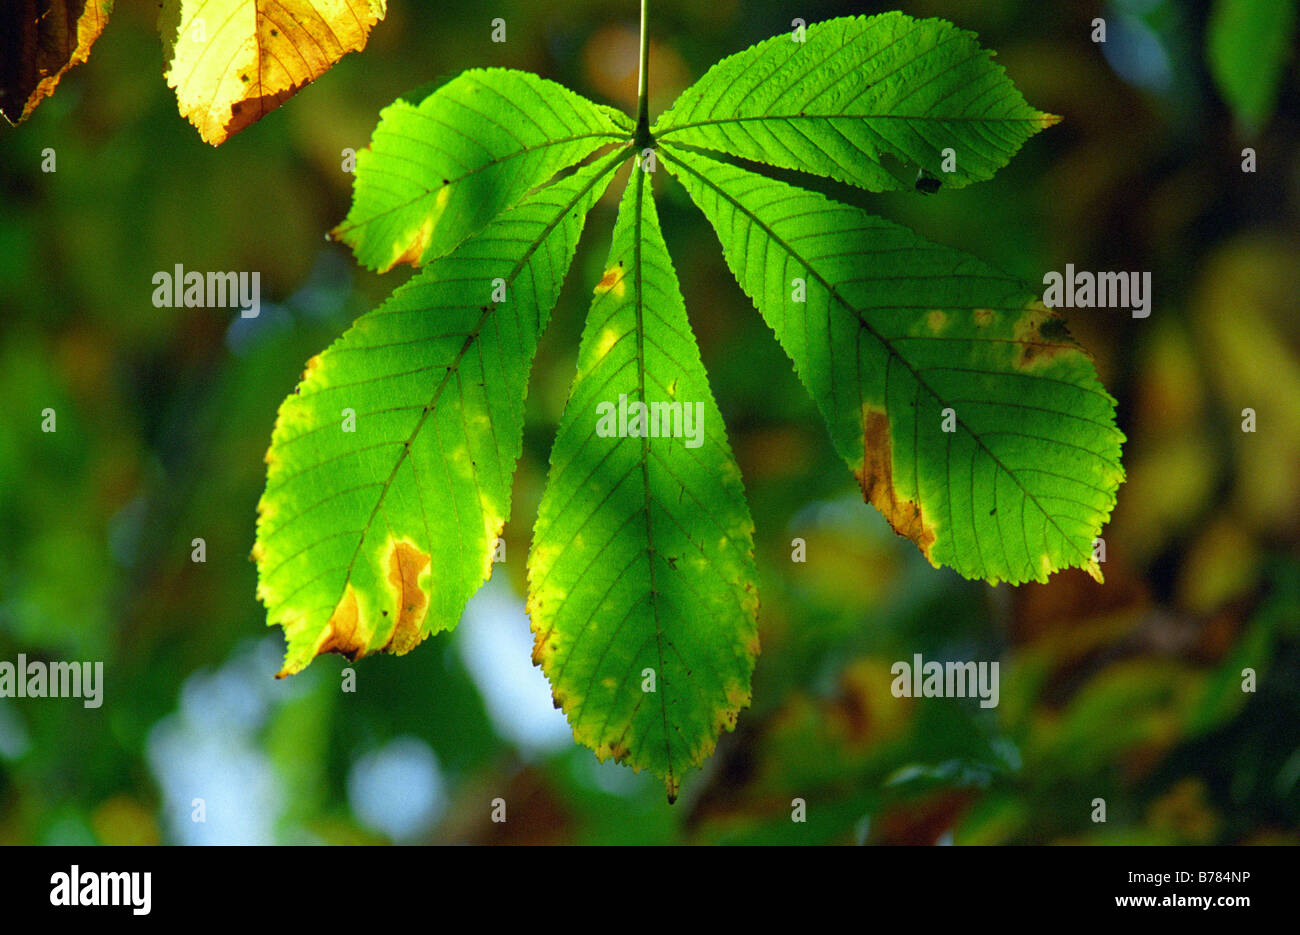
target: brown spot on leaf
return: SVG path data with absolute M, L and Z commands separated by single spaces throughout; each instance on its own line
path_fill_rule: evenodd
M 552 631 L 548 628 L 545 632 L 539 632 L 535 633 L 533 647 L 531 657 L 533 664 L 539 666 L 543 665 L 549 654 L 549 639 Z
M 429 599 L 418 584 L 419 575 L 430 565 L 431 557 L 410 543 L 403 541 L 394 543 L 388 557 L 389 572 L 388 580 L 392 587 L 397 609 L 397 616 L 392 635 L 383 649 L 398 655 L 406 653 L 420 643 L 422 624 L 427 614 Z
M 1080 352 L 1080 348 L 1070 338 L 1062 315 L 1036 302 L 1026 310 L 1014 327 L 1013 338 L 1017 343 L 1015 366 L 1022 370 L 1041 367 L 1067 354 Z
M 596 294 L 602 294 L 614 290 L 616 297 L 621 297 L 624 291 L 623 281 L 624 272 L 621 261 L 618 265 L 607 270 L 594 289 Z
M 911 539 L 928 559 L 935 537 L 933 529 L 926 524 L 920 507 L 917 503 L 899 496 L 892 479 L 892 444 L 888 417 L 882 410 L 869 408 L 864 411 L 864 439 L 865 447 L 863 468 L 856 475 L 866 500 L 878 509 L 898 534 Z

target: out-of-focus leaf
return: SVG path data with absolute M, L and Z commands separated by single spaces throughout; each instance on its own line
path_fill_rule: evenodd
M 1127 659 L 1104 668 L 1079 691 L 1059 717 L 1041 715 L 1025 748 L 1026 772 L 1083 777 L 1119 759 L 1132 758 L 1138 763 L 1153 764 L 1181 739 L 1204 691 L 1205 674 L 1173 659 Z
M 0 11 L 0 113 L 13 125 L 27 118 L 41 101 L 53 92 L 66 72 L 87 59 L 92 46 L 103 31 L 113 7 L 113 0 L 7 0 Z
M 1236 450 L 1235 481 L 1232 494 L 1235 515 L 1254 528 L 1292 537 L 1300 526 L 1300 405 L 1300 331 L 1295 313 L 1295 297 L 1300 291 L 1300 271 L 1293 243 L 1287 238 L 1253 235 L 1222 246 L 1203 263 L 1195 295 L 1192 320 L 1199 349 L 1224 407 L 1219 416 L 1226 436 Z
M 1249 132 L 1256 132 L 1267 122 L 1273 111 L 1280 80 L 1294 50 L 1296 0 L 1217 0 L 1210 19 L 1207 43 L 1207 54 L 1212 75 L 1236 116 Z

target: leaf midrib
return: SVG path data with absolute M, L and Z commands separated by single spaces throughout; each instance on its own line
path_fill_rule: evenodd
M 656 693 L 660 703 L 663 725 L 668 784 L 670 789 L 675 785 L 666 699 L 667 681 L 663 663 L 663 638 L 655 570 L 655 555 L 651 510 L 652 501 L 649 474 L 650 446 L 647 432 L 641 434 L 641 465 L 644 495 L 644 512 L 650 584 L 650 602 L 654 622 L 658 665 Z M 634 218 L 634 251 L 633 262 L 635 275 L 634 296 L 638 392 L 641 403 L 645 402 L 645 341 L 643 311 L 643 198 L 646 173 L 638 161 L 632 170 L 636 175 L 636 206 Z
M 787 114 L 765 114 L 725 118 L 712 118 L 673 126 L 656 132 L 656 139 L 660 140 L 679 131 L 698 127 L 770 120 L 782 120 L 790 122 L 802 119 L 815 120 L 892 120 L 925 121 L 948 123 L 968 122 L 973 123 L 1040 123 L 1043 117 L 986 117 L 962 116 L 948 117 L 925 115 L 890 114 L 808 114 L 803 112 Z

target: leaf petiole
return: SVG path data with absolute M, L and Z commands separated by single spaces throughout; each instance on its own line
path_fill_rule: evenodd
M 638 89 L 638 112 L 634 140 L 637 147 L 643 149 L 653 144 L 648 115 L 648 0 L 641 0 L 640 39 L 640 47 Z

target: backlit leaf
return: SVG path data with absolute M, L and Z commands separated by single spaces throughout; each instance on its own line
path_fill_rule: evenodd
M 180 114 L 190 120 L 205 141 L 216 146 L 270 112 L 323 73 L 347 53 L 364 48 L 371 28 L 386 14 L 386 0 L 167 0 L 160 22 L 168 55 L 167 82 L 176 91 Z
M 429 634 L 455 626 L 468 599 L 489 576 L 494 543 L 509 513 L 512 473 L 521 448 L 526 386 L 539 335 L 546 325 L 589 209 L 605 189 L 621 157 L 617 153 L 535 193 L 448 256 L 430 264 L 376 310 L 362 316 L 334 345 L 310 361 L 298 387 L 280 407 L 269 453 L 266 490 L 260 502 L 255 558 L 259 569 L 259 595 L 267 605 L 269 623 L 283 625 L 289 645 L 282 675 L 297 672 L 321 652 L 337 652 L 353 658 L 379 651 L 405 654 Z
M 106 25 L 113 6 L 113 0 L 54 0 L 38 3 L 30 2 L 6 2 L 0 12 L 0 113 L 13 125 L 27 118 L 41 101 L 52 93 L 65 73 L 88 58 L 92 46 Z
M 751 521 L 737 467 L 695 343 L 659 223 L 647 174 L 635 170 L 622 202 L 604 277 L 598 283 L 583 334 L 576 375 L 552 453 L 550 474 L 539 511 L 529 563 L 529 610 L 535 638 L 534 661 L 542 666 L 578 740 L 596 752 L 663 777 L 670 799 L 675 798 L 684 772 L 711 755 L 720 731 L 732 729 L 750 697 L 750 676 L 758 649 Z M 635 434 L 635 426 L 611 437 L 597 426 L 615 409 L 648 404 L 656 437 Z
M 502 69 L 467 71 L 416 104 L 401 98 L 383 110 L 369 147 L 358 153 L 353 204 L 347 218 L 332 234 L 352 247 L 360 263 L 384 272 L 399 264 L 420 265 L 451 250 L 534 187 L 606 145 L 631 136 L 627 118 L 595 104 L 557 84 L 527 73 Z
M 912 189 L 918 166 L 945 186 L 957 188 L 988 178 L 1007 163 L 1028 137 L 1060 119 L 1031 108 L 989 53 L 978 46 L 975 35 L 938 19 L 919 20 L 897 12 L 868 17 L 844 17 L 806 26 L 806 41 L 796 41 L 793 33 L 778 35 L 718 63 L 682 96 L 656 123 L 653 134 L 661 141 L 722 151 L 757 162 L 824 175 L 874 191 Z M 945 149 L 952 149 L 951 161 L 945 167 Z
M 1118 460 L 1123 437 L 1114 424 L 1115 401 L 1098 382 L 1091 360 L 1027 286 L 958 251 L 926 242 L 909 230 L 815 194 L 703 157 L 663 146 L 660 154 L 713 224 L 732 272 L 774 331 L 829 426 L 833 443 L 856 475 L 865 497 L 935 565 L 952 567 L 967 577 L 1009 581 L 1044 580 L 1055 570 L 1080 566 L 1101 577 L 1092 557 L 1092 542 L 1111 512 L 1123 473 Z M 797 279 L 806 283 L 804 302 L 796 299 Z
M 625 117 L 536 76 L 499 69 L 469 71 L 429 94 L 386 107 L 369 148 L 359 153 L 353 207 L 333 234 L 374 270 L 406 264 L 424 268 L 313 363 L 277 419 L 255 553 L 271 623 L 284 625 L 290 646 L 283 673 L 298 671 L 320 652 L 406 652 L 428 634 L 451 627 L 491 570 L 493 544 L 509 511 L 511 474 L 521 449 L 524 393 L 533 356 L 588 210 L 632 150 L 650 146 L 716 228 L 729 267 L 787 351 L 867 499 L 932 562 L 990 582 L 1044 580 L 1055 570 L 1078 566 L 1101 578 L 1092 550 L 1123 477 L 1114 405 L 1085 353 L 1025 283 L 865 212 L 734 166 L 731 156 L 834 177 L 873 190 L 954 188 L 992 176 L 1033 133 L 1056 120 L 1031 108 L 971 35 L 943 22 L 891 14 L 812 25 L 803 43 L 781 35 L 719 65 L 687 92 L 647 138 Z M 608 259 L 585 322 L 575 376 L 557 434 L 527 562 L 533 651 L 576 738 L 597 754 L 661 777 L 671 800 L 749 703 L 758 640 L 752 519 L 661 230 L 651 185 L 654 164 L 638 159 L 622 199 Z

